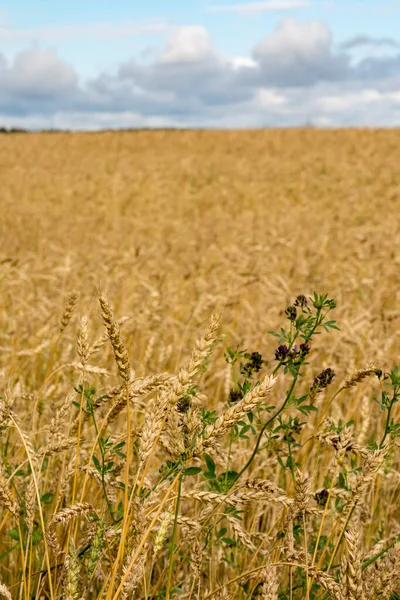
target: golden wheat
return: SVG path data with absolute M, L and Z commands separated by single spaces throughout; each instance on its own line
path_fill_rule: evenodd
M 399 357 L 400 309 L 400 233 L 396 217 L 400 193 L 398 130 L 316 131 L 303 129 L 249 132 L 135 132 L 0 136 L 0 159 L 2 165 L 0 287 L 0 595 L 5 598 L 94 599 L 181 599 L 289 600 L 395 600 L 400 593 L 400 510 L 398 441 L 384 434 L 386 417 L 378 406 L 388 373 Z M 336 318 L 341 328 L 315 341 L 299 385 L 305 394 L 322 368 L 333 367 L 337 376 L 329 389 L 309 394 L 310 414 L 292 424 L 275 419 L 262 437 L 258 453 L 243 479 L 232 480 L 251 457 L 256 438 L 252 431 L 276 413 L 285 398 L 287 375 L 274 376 L 276 340 L 266 332 L 280 329 L 286 308 L 298 294 L 310 294 L 326 290 L 337 302 Z M 258 384 L 228 405 L 228 396 L 237 383 L 238 371 L 225 361 L 226 346 L 261 352 L 264 360 Z M 292 398 L 284 418 L 299 416 Z M 390 416 L 396 423 L 400 414 L 396 404 Z

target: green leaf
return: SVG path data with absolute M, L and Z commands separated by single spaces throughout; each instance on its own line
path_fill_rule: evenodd
M 222 542 L 230 546 L 236 546 L 236 542 L 230 538 L 224 538 L 226 537 L 222 538 Z
M 40 542 L 43 538 L 43 536 L 42 532 L 38 530 L 34 530 L 32 533 L 32 545 L 35 546 L 40 543 Z
M 310 405 L 302 405 L 304 406 L 299 406 L 298 409 L 301 413 L 307 416 L 310 412 L 317 412 L 318 410 L 318 408 L 314 406 Z
M 12 530 L 8 531 L 8 535 L 13 539 L 17 541 L 19 541 L 19 533 L 17 528 L 13 528 Z
M 251 428 L 250 425 L 245 425 L 242 429 L 240 433 L 240 437 L 244 437 L 244 434 L 248 432 L 250 429 Z
M 102 472 L 102 468 L 98 459 L 96 458 L 98 457 L 93 456 L 92 459 L 96 469 L 100 474 Z
M 270 412 L 276 408 L 275 404 L 270 406 L 266 407 L 262 407 L 258 410 L 261 412 L 263 411 L 267 412 Z
M 19 550 L 20 549 L 20 545 L 18 542 L 17 544 L 13 546 L 1 554 L 0 555 L 0 562 L 4 558 L 9 554 L 15 550 Z
M 297 399 L 297 404 L 300 404 L 305 401 L 309 394 L 307 393 Z
M 344 476 L 342 473 L 339 473 L 339 477 L 338 482 L 339 487 L 346 489 L 348 489 L 347 488 Z
M 205 459 L 207 467 L 209 471 L 209 472 L 214 473 L 215 471 L 215 463 L 211 456 L 209 454 L 205 454 Z
M 120 442 L 114 446 L 113 451 L 114 452 L 121 449 L 125 444 L 126 442 L 124 441 L 122 441 Z
M 331 320 L 324 323 L 323 324 L 325 331 L 329 331 L 327 330 L 332 329 L 340 331 L 340 328 L 336 325 L 336 321 L 335 320 Z
M 230 481 L 236 481 L 236 480 L 238 473 L 235 471 L 229 471 L 222 473 L 218 476 L 218 480 L 221 482 Z
M 183 473 L 184 476 L 193 476 L 198 474 L 203 471 L 202 470 L 201 467 L 190 467 L 186 469 L 185 470 Z
M 41 503 L 46 504 L 51 504 L 52 501 L 54 497 L 54 494 L 52 493 L 45 493 L 45 494 L 41 496 Z
M 221 528 L 218 533 L 217 536 L 218 539 L 222 538 L 227 532 L 227 528 Z

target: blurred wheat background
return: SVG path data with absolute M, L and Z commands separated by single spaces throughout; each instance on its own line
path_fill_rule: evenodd
M 400 184 L 400 154 L 397 131 L 352 130 L 322 131 L 296 130 L 239 132 L 160 132 L 77 134 L 43 134 L 0 137 L 1 175 L 2 344 L 15 351 L 37 346 L 62 309 L 63 294 L 75 289 L 81 293 L 80 313 L 89 311 L 96 286 L 103 287 L 119 314 L 133 313 L 127 331 L 137 364 L 151 336 L 156 335 L 166 345 L 173 343 L 177 360 L 177 345 L 187 349 L 188 339 L 218 303 L 228 301 L 223 326 L 232 338 L 254 345 L 267 344 L 265 333 L 279 318 L 276 309 L 298 292 L 328 291 L 338 302 L 337 317 L 343 327 L 335 342 L 342 349 L 335 359 L 344 368 L 351 362 L 394 357 L 398 352 L 400 238 L 398 213 Z

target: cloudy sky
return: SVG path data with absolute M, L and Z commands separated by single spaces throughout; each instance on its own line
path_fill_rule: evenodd
M 236 127 L 296 126 L 308 123 L 317 126 L 400 126 L 400 0 L 194 0 L 20 0 L 0 1 L 0 125 L 39 128 L 93 129 L 127 127 Z

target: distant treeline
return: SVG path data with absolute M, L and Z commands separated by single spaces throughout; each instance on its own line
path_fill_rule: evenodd
M 172 131 L 180 132 L 187 131 L 205 131 L 206 129 L 202 128 L 166 127 L 162 128 L 162 127 L 155 128 L 151 127 L 114 128 L 106 128 L 98 130 L 81 130 L 57 129 L 26 129 L 14 127 L 7 128 L 0 125 L 0 134 L 23 133 L 82 133 L 91 134 L 111 132 L 142 132 L 144 131 L 149 132 Z
M 139 127 L 133 127 L 131 128 L 106 128 L 98 130 L 76 130 L 75 133 L 88 133 L 111 132 L 123 132 L 158 131 L 176 131 L 201 130 L 201 128 L 197 129 L 191 128 L 165 127 L 166 128 Z M 74 130 L 64 129 L 35 129 L 35 130 L 13 127 L 7 128 L 0 125 L 0 134 L 19 133 L 74 133 Z
M 32 130 L 16 127 L 9 127 L 9 128 L 2 126 L 0 126 L 0 134 L 5 134 L 22 133 L 26 134 L 27 133 L 68 133 L 71 131 L 67 130 L 48 129 L 38 130 Z
M 4 127 L 0 127 L 0 134 L 17 133 L 28 133 L 28 130 L 27 130 L 20 128 L 13 128 L 15 127 L 8 128 Z
M 205 128 L 163 127 L 159 127 L 155 128 L 151 127 L 113 128 L 105 128 L 97 130 L 81 130 L 59 129 L 49 128 L 51 129 L 27 129 L 15 127 L 5 128 L 7 127 L 0 126 L 0 134 L 25 133 L 80 133 L 91 134 L 115 132 L 165 132 L 169 131 L 173 132 L 196 131 L 207 131 L 218 130 L 218 128 Z M 297 128 L 314 128 L 313 123 L 307 123 Z M 275 129 L 272 127 L 266 126 L 257 129 Z

